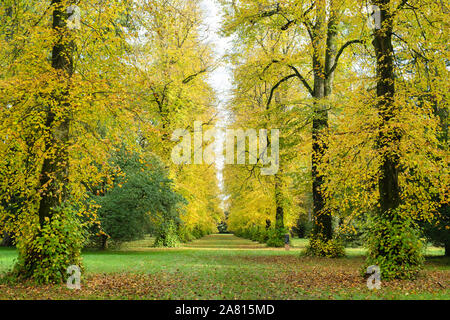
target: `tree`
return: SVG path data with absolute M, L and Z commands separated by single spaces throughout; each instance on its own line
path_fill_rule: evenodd
M 9 203 L 13 197 L 24 199 L 12 219 L 11 212 L 2 207 L 0 211 L 0 230 L 15 234 L 19 253 L 19 259 L 14 271 L 19 278 L 32 278 L 40 283 L 57 282 L 65 279 L 67 266 L 73 264 L 81 265 L 80 252 L 83 242 L 83 230 L 95 217 L 84 204 L 86 196 L 86 185 L 103 179 L 106 173 L 98 171 L 98 163 L 103 163 L 108 157 L 109 149 L 116 140 L 128 141 L 134 139 L 133 119 L 128 111 L 129 100 L 124 100 L 124 83 L 121 74 L 128 65 L 123 57 L 127 45 L 122 26 L 117 22 L 125 10 L 121 1 L 115 1 L 99 10 L 82 3 L 83 17 L 83 28 L 71 31 L 66 25 L 71 11 L 66 9 L 74 2 L 66 1 L 36 2 L 20 1 L 1 3 L 1 9 L 12 10 L 11 19 L 7 19 L 0 29 L 2 35 L 9 35 L 0 39 L 2 68 L 0 72 L 1 108 L 1 158 L 0 169 L 2 190 L 1 203 Z M 102 125 L 111 126 L 110 130 L 103 137 L 98 132 Z M 127 128 L 125 135 L 121 125 Z
M 102 234 L 101 248 L 105 250 L 108 237 L 115 242 L 131 241 L 143 238 L 145 234 L 152 233 L 159 239 L 167 236 L 160 232 L 162 224 L 169 220 L 179 220 L 180 212 L 184 199 L 178 194 L 173 191 L 172 181 L 167 178 L 167 173 L 161 162 L 151 155 L 144 156 L 132 151 L 128 151 L 123 147 L 109 160 L 112 162 L 111 167 L 116 168 L 117 174 L 111 185 L 102 185 L 102 189 L 94 188 L 95 195 L 91 198 L 99 207 L 98 212 Z
M 369 251 L 367 263 L 380 266 L 383 278 L 410 278 L 415 276 L 423 262 L 420 221 L 430 221 L 449 200 L 444 186 L 448 183 L 446 164 L 443 160 L 445 152 L 437 138 L 440 131 L 439 117 L 434 113 L 430 97 L 444 97 L 441 84 L 443 77 L 437 75 L 432 83 L 424 74 L 424 66 L 431 63 L 439 66 L 446 59 L 442 45 L 443 18 L 437 3 L 432 11 L 420 2 L 415 4 L 389 1 L 375 3 L 380 10 L 375 29 L 366 30 L 373 39 L 374 56 L 365 52 L 355 55 L 356 71 L 347 75 L 347 83 L 340 86 L 339 100 L 336 104 L 337 116 L 330 130 L 329 147 L 326 160 L 328 164 L 322 168 L 327 178 L 325 189 L 328 209 L 341 218 L 338 233 L 357 232 L 354 228 L 354 223 L 360 220 L 364 224 L 358 228 L 369 232 L 365 235 Z M 420 28 L 429 19 L 435 21 L 432 28 Z M 373 69 L 371 61 L 376 61 Z
M 33 239 L 21 246 L 21 259 L 16 272 L 23 273 L 26 278 L 36 275 L 42 267 L 42 263 L 49 264 L 43 268 L 49 268 L 55 261 L 53 254 L 46 250 L 45 243 L 50 240 L 46 237 L 54 232 L 53 227 L 60 222 L 53 222 L 62 218 L 71 219 L 64 211 L 65 203 L 67 199 L 68 165 L 69 115 L 71 106 L 69 96 L 70 79 L 74 71 L 73 66 L 73 43 L 71 39 L 70 31 L 66 28 L 67 23 L 66 2 L 59 0 L 53 0 L 51 4 L 53 12 L 52 27 L 57 39 L 52 50 L 51 65 L 54 70 L 55 87 L 48 97 L 47 105 L 45 109 L 44 124 L 48 134 L 44 143 L 44 158 L 39 177 L 39 182 L 37 189 L 40 196 L 38 207 L 39 226 Z M 58 263 L 56 268 L 63 278 L 65 267 L 71 264 L 77 264 L 79 260 L 76 244 L 66 243 L 68 252 L 64 263 Z M 44 283 L 49 280 L 54 281 L 55 277 L 54 271 L 50 274 L 42 274 Z M 62 238 L 61 241 L 67 241 L 67 238 Z
M 265 71 L 272 67 L 279 66 L 287 73 L 272 86 L 272 94 L 281 84 L 293 79 L 298 80 L 306 93 L 312 98 L 311 112 L 312 116 L 312 145 L 311 164 L 314 226 L 313 237 L 320 238 L 326 242 L 332 239 L 333 235 L 331 214 L 325 205 L 325 197 L 322 189 L 326 177 L 319 171 L 328 147 L 327 132 L 329 125 L 328 113 L 331 107 L 329 101 L 332 91 L 334 75 L 340 59 L 345 49 L 362 41 L 358 38 L 343 42 L 338 51 L 338 42 L 342 41 L 339 36 L 339 24 L 350 19 L 344 15 L 347 2 L 328 1 L 322 0 L 321 1 L 292 3 L 280 3 L 268 4 L 257 1 L 247 1 L 240 6 L 235 4 L 229 5 L 233 18 L 225 24 L 228 31 L 238 30 L 241 36 L 248 36 L 250 42 L 255 37 L 254 33 L 261 32 L 272 29 L 284 31 L 294 28 L 299 29 L 298 40 L 293 44 L 295 52 L 288 57 L 279 57 L 272 55 L 266 66 Z M 312 81 L 305 77 L 303 71 L 303 65 L 308 65 L 313 76 Z M 352 35 L 353 29 L 347 24 L 347 34 Z M 302 51 L 301 42 L 307 42 L 308 46 Z M 308 55 L 308 59 L 301 58 L 302 54 Z M 314 19 L 309 18 L 314 13 Z
M 380 25 L 375 28 L 373 44 L 376 53 L 377 69 L 377 94 L 378 100 L 377 107 L 380 120 L 377 147 L 381 155 L 380 168 L 380 176 L 378 181 L 379 191 L 379 218 L 375 221 L 385 227 L 385 231 L 378 232 L 371 237 L 381 239 L 372 241 L 373 246 L 370 246 L 369 263 L 374 261 L 380 264 L 384 277 L 412 277 L 421 266 L 422 260 L 418 249 L 419 243 L 418 236 L 414 237 L 415 232 L 408 217 L 401 213 L 402 200 L 399 179 L 399 173 L 401 169 L 399 148 L 403 133 L 395 121 L 402 111 L 399 105 L 395 103 L 395 97 L 394 52 L 392 37 L 394 33 L 394 23 L 399 10 L 408 5 L 407 1 L 403 1 L 393 9 L 393 3 L 389 0 L 372 1 L 379 9 L 379 17 Z M 407 244 L 396 242 L 393 238 L 406 231 L 412 234 Z

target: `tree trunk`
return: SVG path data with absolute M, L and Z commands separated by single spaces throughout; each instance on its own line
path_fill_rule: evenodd
M 379 238 L 378 245 L 369 255 L 376 261 L 385 261 L 384 264 L 395 263 L 389 251 L 393 250 L 398 251 L 402 248 L 391 248 L 392 232 L 395 232 L 389 228 L 398 228 L 401 223 L 399 212 L 397 210 L 400 204 L 399 165 L 399 158 L 398 147 L 401 137 L 400 133 L 392 124 L 398 112 L 398 107 L 394 104 L 395 84 L 393 59 L 394 55 L 392 42 L 393 17 L 390 11 L 390 0 L 376 0 L 372 3 L 379 7 L 379 18 L 380 24 L 375 26 L 374 37 L 372 43 L 375 50 L 376 58 L 376 64 L 377 84 L 376 88 L 377 96 L 377 109 L 380 121 L 378 129 L 379 133 L 376 139 L 376 145 L 380 158 L 378 185 L 379 195 L 378 204 L 379 202 L 378 215 L 381 231 L 377 234 L 371 236 Z M 396 221 L 395 226 L 388 228 L 389 223 Z M 401 273 L 402 266 L 396 265 L 398 269 L 396 272 Z
M 280 229 L 284 228 L 284 220 L 283 195 L 283 169 L 281 161 L 279 165 L 278 172 L 274 176 L 274 195 L 276 208 L 275 217 L 275 228 Z M 276 92 L 274 98 L 277 104 L 279 106 L 282 102 L 279 92 Z M 269 136 L 267 136 L 267 145 L 270 145 L 271 143 Z M 269 106 L 265 109 L 268 110 Z
M 325 107 L 318 100 L 314 107 L 314 115 L 312 133 L 312 146 L 313 150 L 312 155 L 312 171 L 313 215 L 314 227 L 313 231 L 314 235 L 323 238 L 324 240 L 328 240 L 332 238 L 332 233 L 331 216 L 325 207 L 325 199 L 321 191 L 324 181 L 324 177 L 319 172 L 319 167 L 322 163 L 322 159 L 327 149 L 327 142 L 323 138 L 323 133 L 328 127 L 328 112 Z M 319 100 L 324 97 L 325 91 L 324 80 L 315 78 L 314 87 L 315 98 Z
M 54 157 L 47 156 L 44 160 L 40 176 L 41 198 L 39 208 L 39 221 L 42 228 L 46 222 L 45 219 L 51 220 L 52 214 L 52 210 L 62 204 L 66 196 L 66 185 L 68 177 L 68 156 L 67 143 L 69 136 L 69 121 L 67 115 L 70 106 L 67 101 L 68 91 L 59 93 L 52 98 L 57 101 L 57 107 L 62 109 L 62 113 L 66 116 L 57 123 L 55 121 L 55 112 L 50 106 L 47 111 L 46 126 L 51 133 L 49 138 L 46 140 L 45 147 L 46 152 L 54 151 Z M 52 52 L 52 66 L 59 74 L 63 82 L 73 74 L 73 64 L 70 45 L 65 41 L 64 32 L 67 16 L 64 9 L 62 0 L 53 0 L 51 5 L 54 5 L 53 18 L 53 29 L 59 34 L 60 40 L 54 46 Z
M 282 174 L 283 173 L 279 172 L 275 175 L 275 198 L 276 208 L 275 227 L 276 229 L 283 228 L 284 228 L 284 212 L 282 200 L 282 180 L 281 176 Z
M 107 242 L 108 236 L 107 236 L 103 234 L 101 236 L 101 245 L 100 249 L 102 250 L 106 250 L 107 246 Z
M 6 247 L 10 247 L 14 246 L 14 242 L 12 234 L 7 232 L 4 232 L 3 235 L 2 242 L 1 240 L 0 246 Z
M 328 143 L 326 136 L 326 131 L 328 128 L 328 112 L 329 106 L 324 103 L 323 99 L 331 95 L 334 72 L 329 72 L 335 62 L 336 54 L 337 21 L 333 1 L 330 5 L 331 11 L 324 31 L 326 12 L 323 1 L 322 8 L 318 8 L 317 19 L 314 29 L 314 41 L 318 44 L 313 44 L 314 50 L 313 64 L 314 74 L 314 88 L 313 95 L 315 99 L 314 108 L 314 113 L 312 133 L 312 177 L 313 183 L 312 187 L 313 199 L 313 220 L 314 222 L 313 235 L 324 240 L 331 240 L 333 235 L 332 224 L 332 218 L 330 212 L 326 210 L 325 201 L 322 191 L 324 181 L 324 177 L 319 172 L 319 168 L 322 164 L 323 159 L 328 147 Z M 320 48 L 323 44 L 324 50 Z M 319 59 L 323 56 L 323 60 Z
M 445 245 L 445 256 L 449 257 L 450 255 L 450 241 L 446 241 L 444 245 Z
M 45 126 L 49 134 L 45 141 L 44 160 L 40 172 L 38 190 L 40 197 L 38 213 L 40 228 L 35 238 L 42 237 L 42 230 L 51 222 L 56 210 L 63 205 L 67 194 L 68 170 L 69 113 L 70 105 L 68 101 L 68 81 L 73 73 L 72 48 L 72 42 L 69 41 L 66 26 L 67 14 L 65 8 L 66 2 L 62 0 L 52 0 L 53 12 L 53 23 L 52 27 L 58 38 L 52 49 L 52 66 L 56 72 L 56 76 L 59 80 L 57 88 L 51 93 L 51 102 L 46 108 L 46 115 Z M 45 259 L 51 261 L 52 257 L 46 257 L 42 256 L 42 252 L 34 246 L 27 248 L 24 259 L 24 277 L 32 277 L 37 266 Z
M 389 10 L 390 0 L 378 0 L 373 3 L 380 8 L 380 22 L 382 27 L 375 31 L 373 45 L 375 49 L 377 64 L 377 92 L 378 102 L 377 106 L 379 115 L 381 120 L 377 142 L 377 146 L 381 153 L 381 164 L 380 168 L 381 174 L 378 182 L 380 197 L 379 202 L 382 215 L 389 215 L 400 205 L 400 190 L 398 178 L 399 174 L 399 159 L 396 150 L 401 137 L 398 131 L 394 128 L 389 128 L 390 122 L 393 118 L 397 110 L 394 103 L 395 85 L 393 60 L 392 31 L 393 20 Z

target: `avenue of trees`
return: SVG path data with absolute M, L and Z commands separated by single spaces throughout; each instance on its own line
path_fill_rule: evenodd
M 227 165 L 224 170 L 224 189 L 221 195 L 214 164 L 174 164 L 171 157 L 175 129 L 193 130 L 194 121 L 200 121 L 204 131 L 215 126 L 217 99 L 207 77 L 218 64 L 211 45 L 203 39 L 205 30 L 200 2 L 195 0 L 46 0 L 1 0 L 0 5 L 0 235 L 5 245 L 15 245 L 20 255 L 12 273 L 18 278 L 31 278 L 40 283 L 64 281 L 68 265 L 82 265 L 81 249 L 93 245 L 105 249 L 111 243 L 141 239 L 149 233 L 155 237 L 155 246 L 172 247 L 217 231 L 227 231 L 276 247 L 284 246 L 285 234 L 293 231 L 309 239 L 307 254 L 332 258 L 344 255 L 345 244 L 365 245 L 368 250 L 366 265 L 379 265 L 383 278 L 414 278 L 424 262 L 424 247 L 428 241 L 444 247 L 446 255 L 450 255 L 450 215 L 448 207 L 448 74 L 449 70 L 448 25 L 450 8 L 441 0 L 219 0 L 223 10 L 222 33 L 233 38 L 233 50 L 225 57 L 232 67 L 233 89 L 227 107 L 233 118 L 230 128 L 280 129 L 279 169 L 275 175 L 260 175 L 261 160 L 255 165 Z
M 234 66 L 234 92 L 231 107 L 235 114 L 235 126 L 257 128 L 280 128 L 280 169 L 274 177 L 260 176 L 253 166 L 227 168 L 225 181 L 229 198 L 229 229 L 246 237 L 268 243 L 291 228 L 309 233 L 310 242 L 308 252 L 313 255 L 336 257 L 344 253 L 342 246 L 347 242 L 364 242 L 369 250 L 367 264 L 380 266 L 383 278 L 412 278 L 422 266 L 424 239 L 431 240 L 446 248 L 446 255 L 450 254 L 448 198 L 448 42 L 448 9 L 442 1 L 338 1 L 332 0 L 300 1 L 222 0 L 225 9 L 224 32 L 234 36 L 235 49 L 230 58 Z M 285 244 L 281 241 L 274 241 L 279 247 Z

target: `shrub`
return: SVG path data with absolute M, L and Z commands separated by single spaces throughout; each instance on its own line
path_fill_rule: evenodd
M 164 221 L 160 226 L 157 231 L 157 236 L 155 240 L 154 246 L 157 247 L 177 247 L 179 244 L 180 240 L 178 236 L 177 229 L 177 225 L 176 227 L 175 221 L 171 220 L 167 221 Z
M 203 229 L 199 226 L 195 226 L 192 232 L 193 236 L 197 239 L 204 237 L 206 234 L 207 236 L 207 231 Z
M 283 247 L 285 244 L 285 234 L 289 233 L 288 232 L 288 229 L 284 228 L 270 228 L 268 231 L 267 240 L 266 244 L 270 247 Z
M 258 235 L 258 237 L 257 241 L 261 243 L 266 243 L 268 239 L 268 233 L 265 228 L 260 228 Z
M 67 279 L 66 269 L 70 265 L 76 265 L 81 266 L 81 250 L 84 239 L 80 223 L 75 216 L 76 214 L 72 208 L 67 207 L 58 209 L 54 213 L 51 219 L 46 218 L 46 222 L 42 227 L 40 226 L 33 232 L 20 238 L 17 245 L 20 254 L 17 264 L 14 266 L 13 273 L 17 278 L 31 278 L 39 284 L 58 283 Z
M 319 236 L 314 237 L 310 238 L 308 248 L 307 246 L 306 255 L 313 256 L 333 258 L 336 258 L 345 256 L 345 252 L 344 247 L 340 241 L 336 239 L 326 240 Z
M 187 228 L 183 226 L 180 226 L 178 230 L 178 235 L 179 239 L 181 242 L 186 243 L 191 241 L 195 239 L 195 238 L 191 231 Z
M 243 238 L 249 239 L 250 237 L 250 233 L 249 229 L 245 229 L 241 231 L 243 232 L 241 233 Z
M 222 234 L 227 233 L 228 233 L 228 227 L 226 222 L 225 221 L 221 221 L 218 226 L 217 229 L 218 227 L 218 232 Z
M 252 226 L 249 230 L 249 239 L 253 241 L 257 241 L 259 240 L 260 228 L 257 226 Z
M 380 215 L 372 217 L 371 226 L 369 230 L 366 242 L 369 251 L 366 262 L 366 266 L 371 265 L 376 265 L 380 267 L 381 277 L 386 280 L 395 279 L 409 279 L 414 278 L 422 267 L 424 262 L 423 254 L 424 248 L 423 244 L 420 239 L 417 229 L 412 220 L 408 218 L 404 218 L 399 214 L 392 214 L 388 217 Z

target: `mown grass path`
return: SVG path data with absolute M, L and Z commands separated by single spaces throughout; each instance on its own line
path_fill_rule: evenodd
M 295 239 L 291 250 L 268 248 L 264 245 L 231 235 L 211 235 L 176 248 L 151 248 L 151 239 L 130 243 L 117 251 L 88 251 L 83 253 L 85 269 L 81 290 L 74 291 L 67 289 L 64 285 L 36 286 L 30 283 L 13 284 L 5 280 L 0 282 L 0 299 L 200 299 L 356 299 L 395 299 L 402 298 L 425 299 L 450 299 L 450 259 L 438 257 L 428 258 L 425 269 L 416 281 L 396 281 L 382 284 L 381 291 L 370 291 L 360 273 L 364 262 L 363 249 L 350 249 L 346 258 L 337 259 L 315 258 L 302 256 L 303 249 L 307 242 L 302 239 Z M 0 249 L 0 272 L 5 272 L 13 265 L 16 251 L 11 249 Z M 434 249 L 430 253 L 437 253 Z

